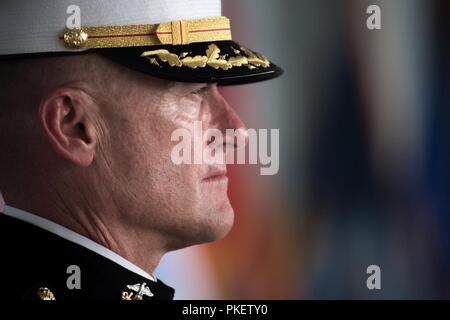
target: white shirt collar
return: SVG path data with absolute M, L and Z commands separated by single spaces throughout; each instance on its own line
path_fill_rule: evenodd
M 20 220 L 38 227 L 79 245 L 92 251 L 108 259 L 133 272 L 152 281 L 156 282 L 157 280 L 153 275 L 146 272 L 134 264 L 105 247 L 95 242 L 90 239 L 56 223 L 31 213 L 5 205 L 3 212 L 6 215 Z

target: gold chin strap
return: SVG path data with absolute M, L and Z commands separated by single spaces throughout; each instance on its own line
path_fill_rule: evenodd
M 66 29 L 64 34 L 59 38 L 65 42 L 66 47 L 73 49 L 110 48 L 142 46 L 171 45 L 184 45 L 192 43 L 215 41 L 232 40 L 230 24 L 230 20 L 225 17 L 208 18 L 182 21 L 174 21 L 157 24 L 139 25 L 112 26 L 90 27 L 83 27 L 80 29 Z

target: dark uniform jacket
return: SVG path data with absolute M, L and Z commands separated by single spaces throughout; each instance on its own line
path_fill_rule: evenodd
M 153 281 L 124 267 L 117 263 L 91 250 L 41 228 L 7 215 L 0 213 L 0 300 L 59 300 L 63 301 L 78 300 L 138 300 L 173 299 L 174 291 L 159 280 Z

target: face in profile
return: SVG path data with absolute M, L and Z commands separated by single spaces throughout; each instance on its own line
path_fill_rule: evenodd
M 127 90 L 117 87 L 118 98 L 112 99 L 113 108 L 119 110 L 110 116 L 111 144 L 110 151 L 111 171 L 118 183 L 120 191 L 115 195 L 121 203 L 124 219 L 134 224 L 133 229 L 137 232 L 153 231 L 166 241 L 166 246 L 171 250 L 199 243 L 222 239 L 232 227 L 234 215 L 227 193 L 228 181 L 226 174 L 226 165 L 190 164 L 175 165 L 171 159 L 171 152 L 176 142 L 171 141 L 171 135 L 175 130 L 183 128 L 191 132 L 193 141 L 202 141 L 204 148 L 209 148 L 209 143 L 194 130 L 194 122 L 201 123 L 203 131 L 212 128 L 221 130 L 244 128 L 244 125 L 231 107 L 223 98 L 216 85 L 180 83 L 164 81 L 133 73 L 134 78 L 127 84 Z

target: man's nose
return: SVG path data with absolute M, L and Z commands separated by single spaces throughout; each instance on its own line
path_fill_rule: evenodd
M 227 144 L 234 144 L 235 148 L 247 146 L 249 138 L 248 131 L 246 126 L 234 109 L 220 92 L 216 86 L 213 87 L 213 95 L 211 103 L 212 122 L 211 125 L 220 130 L 225 138 Z

